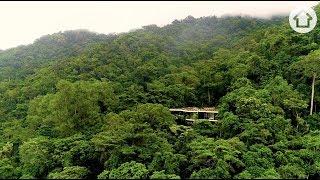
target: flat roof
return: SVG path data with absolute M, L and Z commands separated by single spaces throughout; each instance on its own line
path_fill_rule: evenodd
M 186 119 L 186 121 L 192 121 L 190 122 L 199 121 L 205 121 L 214 122 L 218 122 L 218 120 L 208 119 Z
M 214 113 L 218 113 L 218 110 L 214 107 L 205 107 L 201 108 L 195 107 L 186 107 L 182 108 L 171 108 L 170 111 L 175 112 L 201 112 Z

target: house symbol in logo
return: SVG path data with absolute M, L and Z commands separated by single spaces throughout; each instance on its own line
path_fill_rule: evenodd
M 309 28 L 310 26 L 310 21 L 313 19 L 311 15 L 308 13 L 304 11 L 299 12 L 296 16 L 293 17 L 293 18 L 295 21 L 297 29 L 298 28 Z
M 289 23 L 292 29 L 297 32 L 300 33 L 307 33 L 313 30 L 315 27 L 317 23 L 317 16 L 313 8 L 311 7 L 300 7 L 291 11 L 289 17 Z

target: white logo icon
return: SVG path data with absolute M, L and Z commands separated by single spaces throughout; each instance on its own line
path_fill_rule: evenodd
M 314 29 L 314 28 L 316 25 L 317 21 L 317 17 L 315 11 L 311 8 L 303 7 L 305 8 L 299 8 L 292 11 L 291 12 L 289 17 L 289 21 L 291 28 L 297 32 L 302 33 L 307 33 Z

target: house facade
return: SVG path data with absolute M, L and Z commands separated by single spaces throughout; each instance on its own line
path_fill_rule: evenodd
M 206 107 L 202 108 L 194 107 L 185 107 L 183 108 L 174 108 L 170 109 L 171 113 L 175 116 L 177 121 L 181 123 L 182 123 L 185 121 L 188 123 L 196 121 L 208 121 L 215 122 L 217 121 L 217 117 L 218 111 L 216 108 L 212 107 Z

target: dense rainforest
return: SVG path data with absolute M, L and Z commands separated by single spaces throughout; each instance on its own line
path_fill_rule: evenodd
M 290 27 L 286 17 L 278 16 L 268 19 L 234 16 L 196 18 L 189 16 L 182 20 L 176 20 L 162 28 L 152 24 L 127 33 L 103 35 L 83 30 L 61 32 L 39 38 L 32 44 L 0 51 L 0 178 L 15 178 L 30 179 L 34 178 L 67 179 L 97 178 L 102 179 L 149 179 L 258 178 L 320 178 L 320 82 L 318 78 L 320 72 L 320 25 L 308 34 L 295 33 Z M 168 108 L 191 107 L 215 107 L 219 109 L 218 122 L 197 121 L 190 125 L 178 124 Z M 319 18 L 320 8 L 315 7 Z M 315 98 L 311 99 L 312 86 Z

